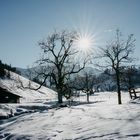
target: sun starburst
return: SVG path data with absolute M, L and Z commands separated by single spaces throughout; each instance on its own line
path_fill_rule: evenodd
M 78 54 L 82 57 L 85 57 L 89 55 L 93 52 L 93 48 L 92 50 L 94 43 L 94 39 L 92 35 L 84 33 L 78 33 L 78 34 L 75 40 L 75 44 L 76 50 L 80 53 Z

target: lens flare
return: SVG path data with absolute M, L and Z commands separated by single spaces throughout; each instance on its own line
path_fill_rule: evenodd
M 91 55 L 92 51 L 93 53 L 93 49 L 92 49 L 94 44 L 94 40 L 93 36 L 89 35 L 91 34 L 81 33 L 79 32 L 75 40 L 75 45 L 76 49 L 79 53 L 80 57 L 84 57 L 83 58 L 88 56 Z
M 79 38 L 78 42 L 78 46 L 81 51 L 87 51 L 85 50 L 89 49 L 91 41 L 90 42 L 89 38 L 81 37 L 83 38 Z

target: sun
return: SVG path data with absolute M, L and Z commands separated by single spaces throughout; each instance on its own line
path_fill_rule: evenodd
M 91 40 L 89 38 L 85 37 L 81 37 L 81 39 L 80 37 L 77 44 L 79 48 L 81 51 L 85 51 L 88 50 L 91 44 Z
M 77 36 L 76 40 L 75 41 L 75 45 L 76 49 L 80 54 L 82 57 L 84 55 L 85 56 L 89 55 L 91 52 L 93 44 L 93 37 L 88 34 L 83 34 L 79 33 Z

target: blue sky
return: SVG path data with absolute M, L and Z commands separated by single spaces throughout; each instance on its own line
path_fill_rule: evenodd
M 136 44 L 135 57 L 139 57 L 140 49 L 140 0 L 0 0 L 0 59 L 4 62 L 12 65 L 13 66 L 25 68 L 30 65 L 39 57 L 40 49 L 37 42 L 48 36 L 55 29 L 59 31 L 62 29 L 77 29 L 94 34 L 97 45 L 104 45 L 109 40 L 113 38 L 116 29 L 119 28 L 126 37 L 129 34 L 133 33 L 136 39 Z

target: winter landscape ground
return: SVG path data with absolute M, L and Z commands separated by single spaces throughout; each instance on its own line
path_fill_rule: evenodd
M 117 105 L 117 93 L 112 93 L 105 92 L 96 94 L 90 97 L 90 103 L 88 104 L 85 103 L 86 97 L 82 96 L 74 100 L 80 104 L 75 104 L 74 106 L 61 108 L 55 108 L 37 111 L 35 112 L 23 114 L 13 117 L 9 119 L 1 120 L 0 123 L 0 138 L 4 140 L 17 140 L 23 139 L 34 140 L 38 139 L 43 140 L 86 140 L 90 139 L 101 140 L 119 140 L 117 139 L 126 140 L 140 140 L 140 113 L 139 104 L 140 102 L 138 98 L 136 101 L 130 101 L 128 93 L 123 93 L 123 105 Z M 47 102 L 41 105 L 44 106 L 50 105 L 50 102 Z M 25 104 L 24 102 L 24 106 L 29 106 L 29 103 Z

